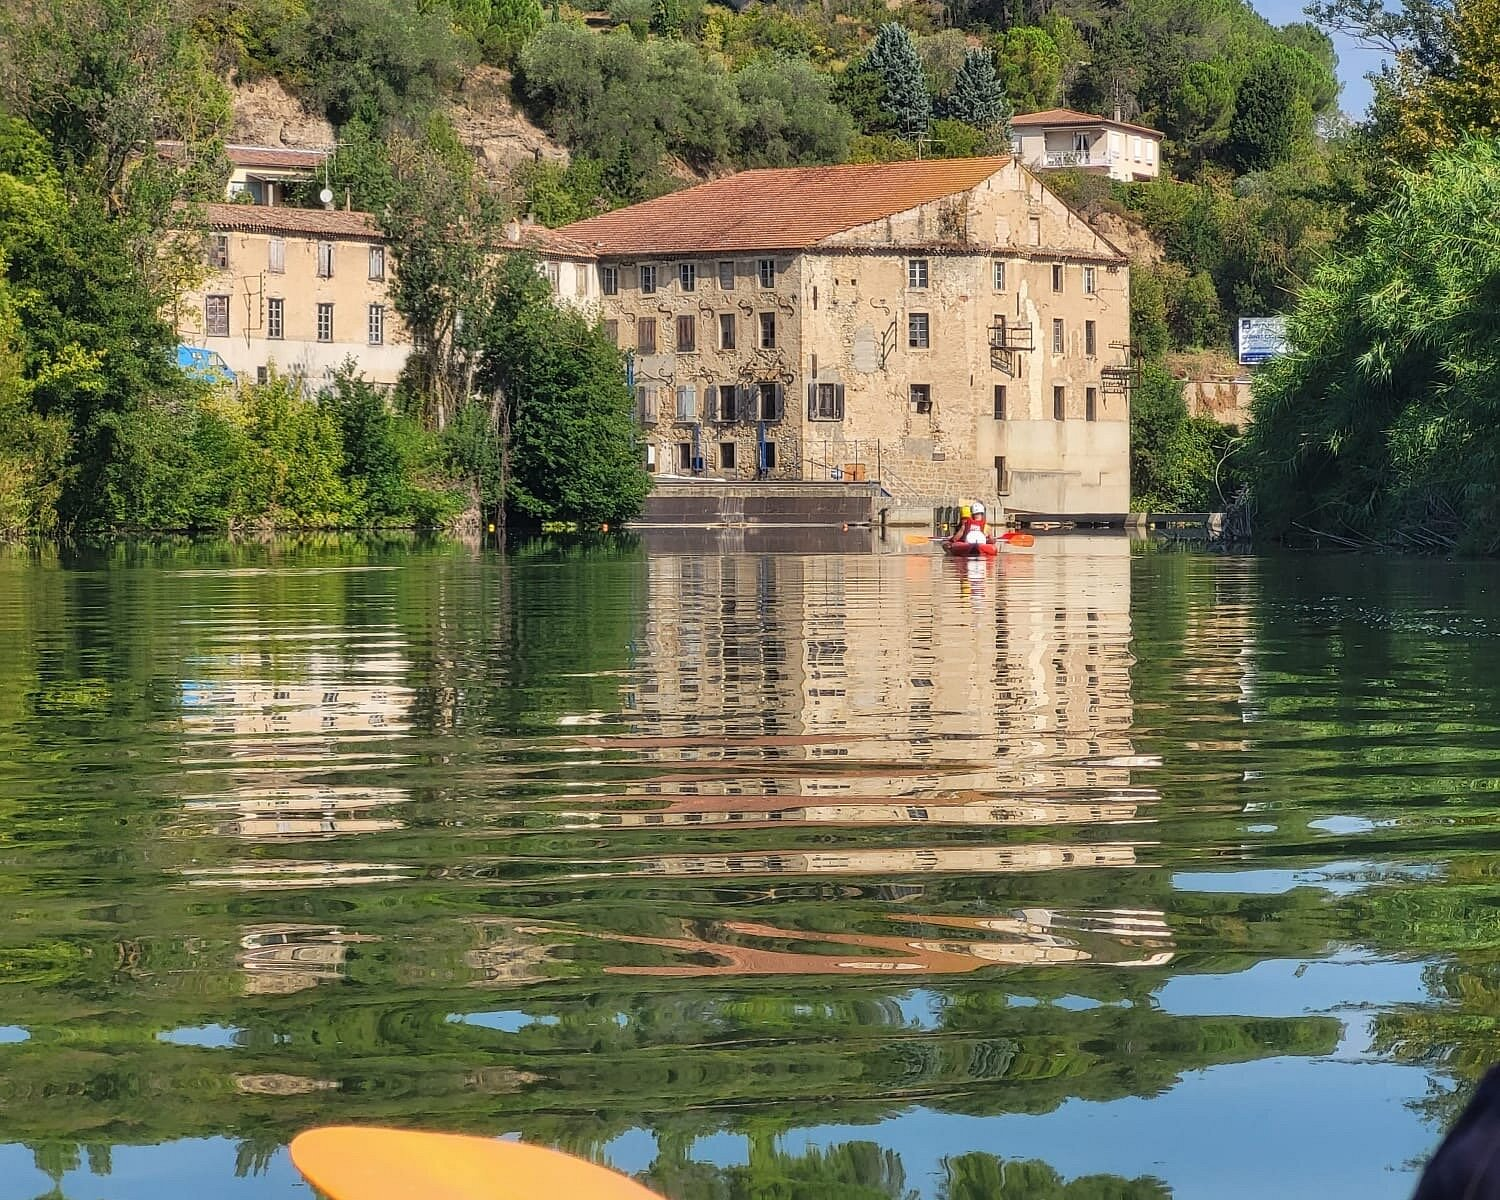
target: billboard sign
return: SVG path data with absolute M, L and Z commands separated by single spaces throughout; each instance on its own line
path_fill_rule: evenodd
M 1238 360 L 1240 365 L 1260 365 L 1286 352 L 1286 323 L 1284 317 L 1240 317 L 1238 323 Z

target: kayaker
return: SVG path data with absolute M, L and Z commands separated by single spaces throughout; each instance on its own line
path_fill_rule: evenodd
M 948 539 L 951 544 L 958 544 L 964 540 L 972 521 L 972 510 L 968 504 L 961 504 L 959 510 L 959 523 Z
M 976 502 L 971 509 L 971 517 L 969 523 L 960 540 L 972 545 L 982 545 L 988 541 L 988 536 L 986 520 L 986 511 L 982 503 Z

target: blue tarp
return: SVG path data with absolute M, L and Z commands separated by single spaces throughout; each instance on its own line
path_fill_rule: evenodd
M 236 377 L 218 353 L 204 348 L 178 345 L 176 359 L 178 367 L 187 374 L 213 382 L 235 382 Z

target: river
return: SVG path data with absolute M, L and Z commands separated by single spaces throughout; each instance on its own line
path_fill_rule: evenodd
M 1056 536 L 994 562 L 962 564 L 850 533 L 809 554 L 689 539 L 527 546 L 507 559 L 453 545 L 327 540 L 125 546 L 84 558 L 0 549 L 0 1198 L 307 1198 L 284 1149 L 294 1132 L 320 1122 L 368 1122 L 524 1136 L 611 1162 L 678 1200 L 1088 1198 L 1404 1197 L 1466 1084 L 1500 1053 L 1496 907 L 1500 900 L 1500 567 L 1326 556 L 1240 557 L 1164 551 L 1113 536 Z

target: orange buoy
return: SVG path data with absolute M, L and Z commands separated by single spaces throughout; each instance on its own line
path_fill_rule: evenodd
M 662 1198 L 615 1171 L 554 1150 L 518 1142 L 463 1135 L 370 1127 L 332 1126 L 309 1130 L 294 1138 L 289 1149 L 294 1165 L 313 1187 L 332 1200 L 646 1200 Z

